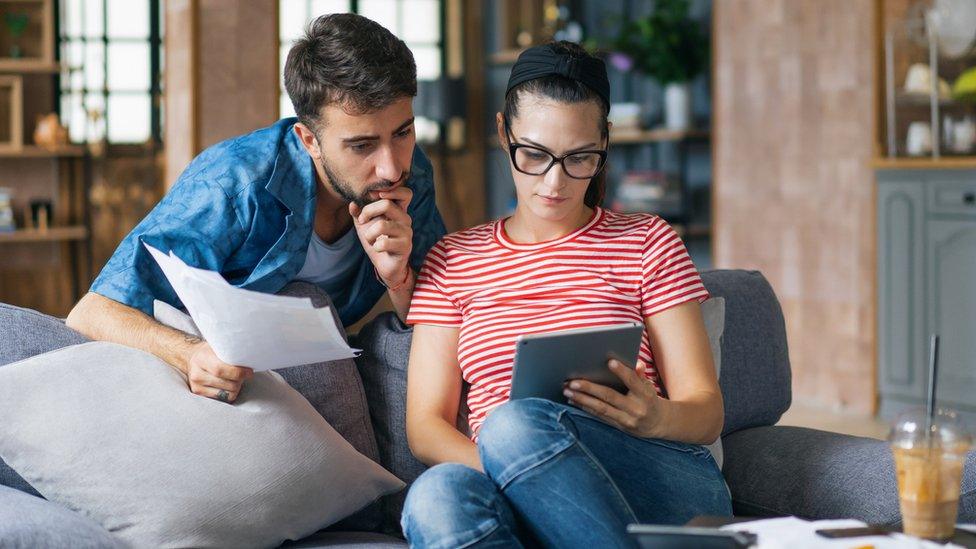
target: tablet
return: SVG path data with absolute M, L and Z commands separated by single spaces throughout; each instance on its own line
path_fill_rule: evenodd
M 757 544 L 758 538 L 755 534 L 715 528 L 630 524 L 627 529 L 628 533 L 637 540 L 640 548 L 669 549 L 681 549 L 692 547 L 699 549 L 745 549 Z
M 606 362 L 613 357 L 631 367 L 636 365 L 644 325 L 637 322 L 625 324 L 519 336 L 516 343 L 511 393 L 511 400 L 534 397 L 544 398 L 557 402 L 566 402 L 563 394 L 564 382 L 571 379 L 584 379 L 612 387 L 622 392 L 627 390 L 618 377 L 609 370 Z

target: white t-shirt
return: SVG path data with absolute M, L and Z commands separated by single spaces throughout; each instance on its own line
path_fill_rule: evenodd
M 341 302 L 343 293 L 349 291 L 350 283 L 361 263 L 361 255 L 365 252 L 359 244 L 356 231 L 351 228 L 333 244 L 326 244 L 313 230 L 310 240 L 304 265 L 295 279 L 316 284 L 332 297 L 333 302 Z

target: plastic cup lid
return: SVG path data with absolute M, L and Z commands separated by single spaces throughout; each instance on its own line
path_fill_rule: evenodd
M 972 444 L 972 438 L 965 426 L 954 411 L 943 409 L 936 410 L 929 433 L 926 432 L 927 418 L 927 411 L 923 408 L 917 408 L 906 412 L 898 416 L 889 434 L 889 440 L 892 445 L 906 448 L 923 447 L 930 444 L 935 447 L 964 451 Z

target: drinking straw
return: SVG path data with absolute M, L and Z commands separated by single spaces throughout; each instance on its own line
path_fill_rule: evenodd
M 930 335 L 930 356 L 928 377 L 929 381 L 927 404 L 926 438 L 928 442 L 931 435 L 934 419 L 936 400 L 937 372 L 938 364 L 939 338 L 937 334 Z

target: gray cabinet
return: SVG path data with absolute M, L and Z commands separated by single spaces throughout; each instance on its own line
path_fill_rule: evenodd
M 941 403 L 963 412 L 967 419 L 976 419 L 976 172 L 965 170 L 899 171 L 878 171 L 877 213 L 878 233 L 878 385 L 882 416 L 889 417 L 908 407 L 924 404 L 927 385 L 928 348 L 929 334 L 940 333 L 940 367 L 938 396 Z
M 879 185 L 878 198 L 879 241 L 878 284 L 879 339 L 885 343 L 879 347 L 879 389 L 882 395 L 894 395 L 906 398 L 916 398 L 924 394 L 925 371 L 915 369 L 925 358 L 923 321 L 924 295 L 922 284 L 924 273 L 924 249 L 923 236 L 924 214 L 924 189 L 920 183 L 895 181 Z
M 939 396 L 951 402 L 976 406 L 976 220 L 930 220 L 927 224 L 926 248 L 927 253 L 926 264 L 926 318 L 932 332 L 940 334 Z

